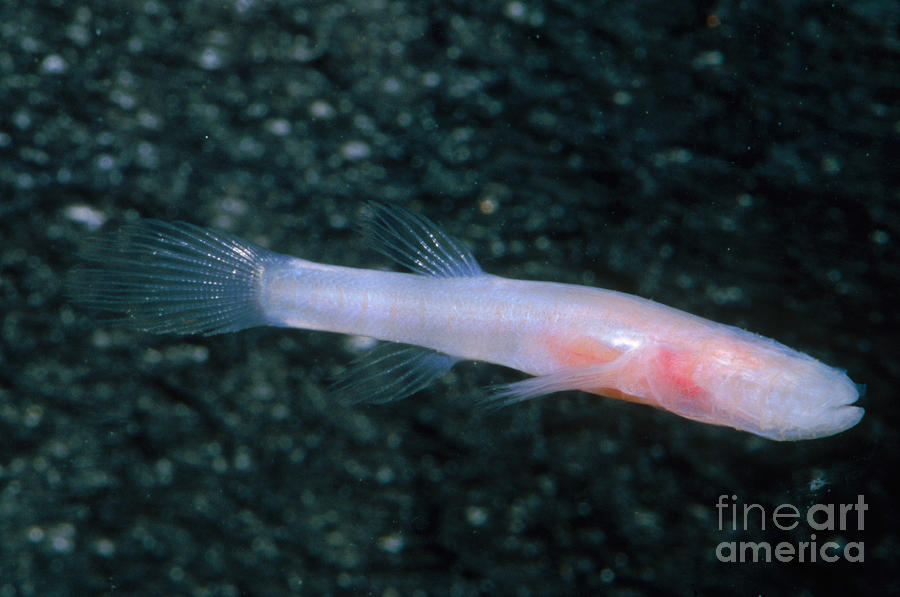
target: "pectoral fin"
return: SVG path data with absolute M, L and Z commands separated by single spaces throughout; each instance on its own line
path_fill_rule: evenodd
M 483 405 L 489 408 L 499 408 L 548 394 L 568 390 L 579 390 L 634 401 L 643 401 L 622 388 L 623 373 L 634 355 L 627 352 L 611 361 L 589 365 L 563 368 L 551 373 L 530 378 L 520 381 L 495 387 L 493 392 L 484 400 Z

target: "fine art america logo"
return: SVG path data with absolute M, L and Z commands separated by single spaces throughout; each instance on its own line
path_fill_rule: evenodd
M 803 524 L 809 529 L 808 541 L 721 541 L 716 548 L 716 558 L 722 562 L 834 562 L 840 560 L 851 562 L 864 562 L 864 541 L 822 540 L 837 534 L 856 535 L 864 530 L 864 516 L 868 508 L 863 495 L 858 495 L 856 503 L 822 503 L 811 505 L 805 511 L 787 502 L 768 509 L 757 503 L 738 504 L 737 495 L 719 495 L 715 508 L 718 514 L 718 530 L 726 532 L 787 532 L 804 529 Z M 817 532 L 827 536 L 817 539 Z

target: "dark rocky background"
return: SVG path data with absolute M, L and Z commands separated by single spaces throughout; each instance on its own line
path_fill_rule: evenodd
M 4 1 L 0 12 L 0 595 L 560 595 L 897 593 L 898 358 L 900 59 L 900 9 L 894 0 L 839 3 L 774 2 L 342 1 Z M 221 337 L 157 337 L 105 327 L 66 302 L 63 283 L 80 241 L 103 221 L 155 216 L 223 228 L 282 252 L 331 263 L 370 267 L 386 266 L 355 229 L 365 199 L 381 199 L 421 211 L 470 244 L 486 270 L 500 275 L 591 284 L 631 292 L 770 336 L 844 369 L 867 388 L 861 425 L 831 439 L 781 444 L 625 403 L 570 393 L 480 416 L 471 407 L 486 385 L 520 378 L 498 367 L 465 363 L 433 388 L 399 404 L 345 409 L 329 400 L 324 389 L 355 355 L 343 336 L 265 328 Z M 867 501 L 865 529 L 818 533 L 817 540 L 865 541 L 864 563 L 723 564 L 716 559 L 716 544 L 729 540 L 809 541 L 808 526 L 791 533 L 718 531 L 714 503 L 721 493 L 766 506 Z

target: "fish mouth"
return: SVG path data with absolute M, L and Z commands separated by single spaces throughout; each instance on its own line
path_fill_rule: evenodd
M 853 383 L 844 373 L 837 370 L 831 370 L 829 375 L 812 380 L 796 395 L 799 400 L 800 411 L 790 425 L 780 428 L 776 428 L 762 435 L 771 439 L 782 441 L 791 441 L 823 438 L 838 434 L 851 428 L 858 424 L 865 414 L 865 409 L 855 405 L 861 394 L 859 386 Z
M 839 433 L 852 427 L 859 423 L 865 413 L 865 408 L 857 406 L 850 406 L 851 403 L 857 401 L 854 398 L 852 402 L 838 407 L 834 409 L 835 413 L 834 420 L 834 430 L 831 434 Z
M 857 425 L 865 414 L 865 409 L 861 407 L 846 405 L 835 406 L 827 410 L 816 424 L 797 426 L 785 429 L 778 429 L 758 434 L 776 441 L 794 441 L 826 438 L 843 432 Z
M 835 380 L 833 391 L 836 397 L 823 410 L 822 414 L 823 422 L 818 428 L 816 437 L 825 437 L 839 433 L 851 428 L 860 422 L 865 413 L 865 409 L 854 405 L 865 391 L 865 387 L 855 383 L 847 377 L 845 373 L 839 372 L 840 378 Z
M 855 390 L 851 393 L 844 396 L 838 401 L 833 402 L 823 409 L 818 417 L 819 421 L 807 429 L 797 429 L 797 437 L 788 439 L 809 439 L 829 437 L 847 430 L 858 424 L 865 414 L 865 408 L 853 404 L 860 398 Z

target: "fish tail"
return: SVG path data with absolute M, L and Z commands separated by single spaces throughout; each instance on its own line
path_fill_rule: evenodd
M 266 318 L 260 306 L 262 280 L 267 264 L 278 255 L 227 233 L 205 229 L 182 222 L 169 223 L 156 220 L 145 220 L 127 225 L 110 234 L 93 237 L 86 242 L 80 254 L 83 263 L 70 272 L 67 287 L 68 295 L 76 304 L 112 314 L 112 321 L 133 329 L 157 333 L 198 334 L 213 335 L 267 324 Z

